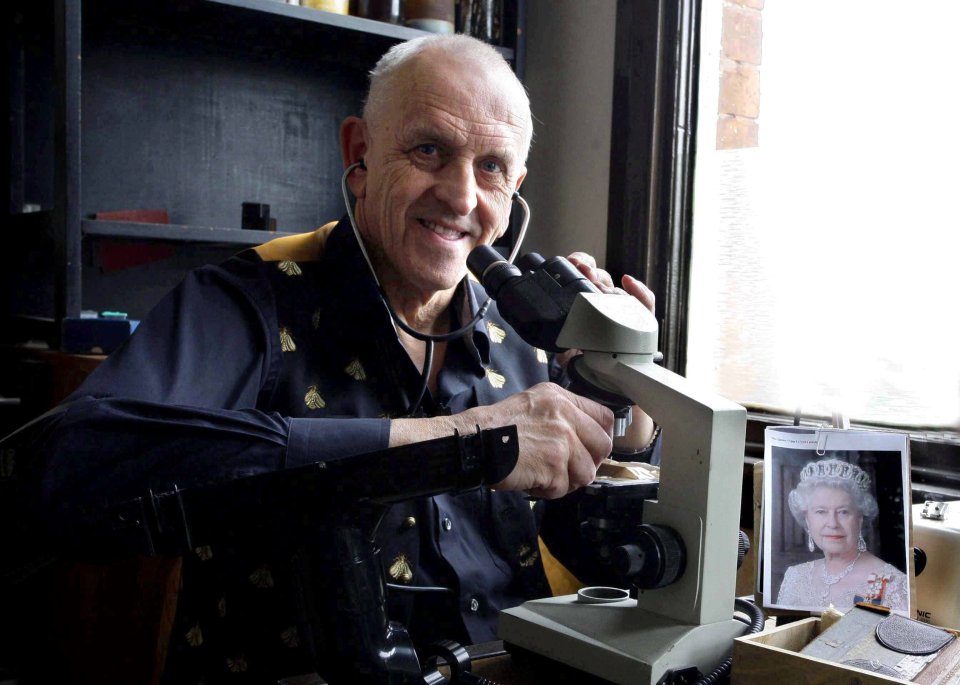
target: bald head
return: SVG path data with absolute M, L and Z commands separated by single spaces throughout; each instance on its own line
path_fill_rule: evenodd
M 532 138 L 532 119 L 527 92 L 504 58 L 490 45 L 471 37 L 457 34 L 428 36 L 415 39 L 396 45 L 383 55 L 370 73 L 370 83 L 362 117 L 371 125 L 376 126 L 386 113 L 397 106 L 399 100 L 410 87 L 415 74 L 434 65 L 459 65 L 483 79 L 487 88 L 502 90 L 512 104 L 512 116 L 520 114 L 525 135 L 524 158 L 528 152 Z

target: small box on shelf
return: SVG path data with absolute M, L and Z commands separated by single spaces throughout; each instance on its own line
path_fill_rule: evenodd
M 121 345 L 137 328 L 140 320 L 130 319 L 122 312 L 82 312 L 80 317 L 65 317 L 63 321 L 62 342 L 62 351 L 67 353 L 84 354 L 109 354 Z

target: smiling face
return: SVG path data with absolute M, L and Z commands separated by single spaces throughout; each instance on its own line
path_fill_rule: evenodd
M 850 493 L 843 489 L 823 486 L 814 489 L 810 495 L 806 515 L 806 521 L 809 532 L 817 546 L 827 554 L 836 555 L 849 555 L 856 552 L 862 522 L 862 518 Z
M 362 140 L 357 147 L 367 166 L 355 187 L 357 220 L 382 283 L 392 289 L 402 288 L 406 295 L 423 298 L 453 288 L 466 274 L 466 257 L 476 245 L 492 243 L 507 227 L 512 195 L 523 180 L 526 150 L 529 139 L 529 109 L 518 84 L 495 69 L 479 69 L 477 65 L 440 51 L 426 51 L 410 61 L 395 80 L 387 107 L 378 107 L 376 116 L 353 125 Z

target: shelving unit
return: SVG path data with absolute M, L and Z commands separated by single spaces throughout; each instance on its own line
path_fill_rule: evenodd
M 81 223 L 83 235 L 143 240 L 166 241 L 177 243 L 204 243 L 218 245 L 254 246 L 277 237 L 296 234 L 293 232 L 271 232 L 259 230 L 238 230 L 233 228 L 205 227 L 190 225 L 156 224 L 85 219 Z
M 139 318 L 192 267 L 213 261 L 281 234 L 308 231 L 342 215 L 338 129 L 343 117 L 360 113 L 368 70 L 391 45 L 426 33 L 405 27 L 265 0 L 14 0 L 5 7 L 10 129 L 3 142 L 10 163 L 3 185 L 7 246 L 0 268 L 6 299 L 0 312 L 9 334 L 23 320 L 48 320 L 53 345 L 60 320 L 84 309 L 125 311 Z M 167 245 L 163 257 L 106 272 L 97 258 L 103 246 L 141 245 L 146 241 Z M 522 76 L 524 0 L 504 1 L 504 46 L 499 48 Z M 269 203 L 280 233 L 240 230 L 242 202 Z M 172 223 L 163 225 L 93 220 L 97 212 L 164 208 Z

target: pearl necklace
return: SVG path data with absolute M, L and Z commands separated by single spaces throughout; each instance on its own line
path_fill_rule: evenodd
M 830 595 L 833 586 L 839 582 L 851 572 L 861 556 L 862 552 L 858 551 L 854 560 L 845 568 L 839 573 L 835 575 L 828 574 L 826 568 L 826 558 L 823 559 L 822 579 L 827 588 L 821 595 L 824 604 Z

